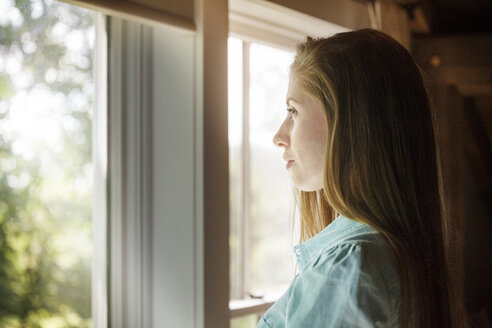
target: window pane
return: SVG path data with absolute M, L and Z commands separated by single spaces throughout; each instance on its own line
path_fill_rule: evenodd
M 92 102 L 93 96 L 92 61 L 94 30 L 91 12 L 55 1 L 44 0 L 20 1 L 7 0 L 0 3 L 0 218 L 0 327 L 91 327 L 92 192 L 91 133 Z
M 249 315 L 232 319 L 231 320 L 230 324 L 231 322 L 230 328 L 254 328 L 256 327 L 259 320 L 259 316 L 255 314 L 250 314 L 252 315 Z
M 283 151 L 273 145 L 272 138 L 286 115 L 285 104 L 285 96 L 287 91 L 289 75 L 289 67 L 293 60 L 293 53 L 258 44 L 251 44 L 250 51 L 250 182 L 250 213 L 251 249 L 250 256 L 251 284 L 250 288 L 252 292 L 261 294 L 269 292 L 281 292 L 286 288 L 294 276 L 295 266 L 292 254 L 293 238 L 293 223 L 292 216 L 293 204 L 291 187 L 282 157 Z

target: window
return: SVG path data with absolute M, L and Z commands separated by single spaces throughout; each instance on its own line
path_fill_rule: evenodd
M 285 105 L 285 95 L 287 91 L 289 67 L 293 60 L 294 53 L 258 43 L 248 42 L 235 38 L 229 38 L 229 123 L 230 171 L 230 206 L 231 216 L 230 250 L 231 308 L 249 306 L 255 308 L 242 314 L 261 313 L 286 290 L 295 273 L 295 260 L 291 251 L 294 244 L 293 221 L 293 204 L 291 188 L 282 157 L 282 150 L 275 147 L 272 142 L 272 138 L 286 114 Z M 243 327 L 240 323 L 253 320 L 249 317 L 232 320 L 232 327 Z
M 295 210 L 292 190 L 282 157 L 283 151 L 273 145 L 272 138 L 285 117 L 285 97 L 288 81 L 288 70 L 293 60 L 296 45 L 305 40 L 307 35 L 325 37 L 348 29 L 270 2 L 229 0 L 230 35 L 229 44 L 229 115 L 230 195 L 230 305 L 231 328 L 255 327 L 260 316 L 281 296 L 295 276 L 296 263 L 292 248 L 297 242 L 299 234 L 298 223 L 293 221 Z
M 92 159 L 92 127 L 94 88 L 93 74 L 94 16 L 92 12 L 55 1 L 44 0 L 16 1 L 0 1 L 0 243 L 0 327 L 92 327 L 91 300 L 91 266 L 93 250 L 92 233 L 93 166 Z

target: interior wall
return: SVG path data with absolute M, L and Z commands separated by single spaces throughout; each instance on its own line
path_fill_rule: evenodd
M 491 35 L 471 35 L 414 37 L 414 56 L 434 86 L 432 94 L 438 117 L 447 116 L 447 121 L 442 123 L 439 130 L 444 149 L 442 160 L 444 168 L 448 167 L 448 177 L 444 176 L 448 208 L 461 229 L 462 255 L 463 260 L 462 269 L 464 276 L 463 285 L 467 310 L 479 328 L 490 326 L 492 307 L 490 296 L 492 292 L 492 283 L 489 278 L 492 274 L 492 241 L 490 237 L 492 230 L 490 193 L 491 179 L 490 169 L 491 151 L 491 132 L 492 125 L 490 101 L 492 92 Z M 457 86 L 452 99 L 449 94 L 443 96 L 439 91 L 450 85 Z
M 411 50 L 411 33 L 409 20 L 406 12 L 396 4 L 394 0 L 381 0 L 381 30 L 394 38 L 398 41 L 409 50 Z
M 465 211 L 464 257 L 465 275 L 465 298 L 468 310 L 473 314 L 478 312 L 484 308 L 488 308 L 489 313 L 492 313 L 492 301 L 489 299 L 492 294 L 492 284 L 490 280 L 492 276 L 492 261 L 491 257 L 492 243 L 492 238 L 489 237 L 492 230 L 492 223 L 483 198 L 477 190 L 476 183 L 472 170 L 468 162 L 465 161 L 464 179 Z

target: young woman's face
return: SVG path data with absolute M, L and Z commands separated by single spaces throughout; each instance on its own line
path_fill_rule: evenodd
M 307 93 L 301 88 L 297 81 L 296 76 L 291 74 L 287 95 L 287 116 L 273 139 L 274 144 L 279 147 L 284 148 L 284 159 L 286 162 L 286 168 L 290 172 L 292 180 L 295 186 L 303 191 L 315 191 L 323 188 L 323 167 L 325 154 L 327 131 L 327 125 L 323 107 L 320 101 Z

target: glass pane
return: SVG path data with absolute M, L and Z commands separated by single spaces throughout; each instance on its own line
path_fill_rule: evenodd
M 289 52 L 258 44 L 251 44 L 250 51 L 250 174 L 251 178 L 250 203 L 250 225 L 251 237 L 250 264 L 251 268 L 250 289 L 253 293 L 263 294 L 271 292 L 276 293 L 282 292 L 289 284 L 294 276 L 295 270 L 295 264 L 292 253 L 293 241 L 293 198 L 288 175 L 282 158 L 283 150 L 274 146 L 272 141 L 273 137 L 286 115 L 285 96 L 287 91 L 289 75 L 289 68 L 295 54 Z
M 92 235 L 91 215 L 92 204 L 91 124 L 93 91 L 92 56 L 94 35 L 93 16 L 91 12 L 55 1 L 43 0 L 1 0 L 0 8 L 0 327 L 91 327 L 91 277 Z
M 228 45 L 228 116 L 229 149 L 230 209 L 230 232 L 229 236 L 230 254 L 230 299 L 238 299 L 242 297 L 241 277 L 242 273 L 241 248 L 241 232 L 239 229 L 240 225 L 241 197 L 242 197 L 241 184 L 242 160 L 241 162 L 242 124 L 243 80 L 242 71 L 242 41 L 234 38 L 229 38 Z
M 231 322 L 230 328 L 254 328 L 256 327 L 259 320 L 259 315 L 255 314 L 251 314 L 251 315 L 244 316 L 232 319 L 231 318 L 230 324 Z

